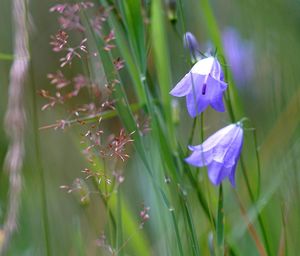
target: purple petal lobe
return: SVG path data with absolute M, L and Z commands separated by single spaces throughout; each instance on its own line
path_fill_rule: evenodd
M 214 185 L 219 185 L 222 181 L 224 179 L 230 174 L 230 169 L 226 168 L 223 167 L 222 163 L 221 163 L 214 161 L 209 165 L 208 166 L 208 174 L 209 178 Z
M 222 95 L 221 95 L 217 97 L 212 101 L 210 103 L 211 107 L 217 111 L 220 112 L 225 112 L 225 109 L 223 101 Z
M 194 166 L 200 167 L 207 166 L 212 161 L 213 157 L 213 156 L 210 152 L 194 151 L 189 157 L 185 159 L 186 162 Z
M 218 80 L 223 81 L 224 76 L 223 74 L 223 70 L 222 72 L 221 66 L 217 59 L 214 59 L 213 65 L 210 74 L 215 80 Z
M 195 117 L 198 114 L 204 111 L 207 107 L 209 103 L 208 100 L 204 99 L 201 98 L 201 93 L 199 93 L 203 84 L 205 77 L 201 75 L 191 73 L 192 89 L 190 93 L 186 96 L 186 102 L 188 111 L 191 117 Z
M 209 77 L 207 82 L 208 84 L 207 92 L 210 103 L 211 106 L 216 110 L 220 112 L 224 112 L 225 110 L 222 98 L 224 90 L 227 88 L 227 85 L 224 83 L 216 80 L 211 77 Z
M 192 85 L 191 74 L 189 73 L 185 75 L 170 92 L 170 94 L 173 96 L 180 97 L 185 96 L 190 93 L 192 89 Z
M 239 126 L 235 126 L 235 128 L 228 134 L 227 138 L 223 138 L 218 144 L 218 145 L 214 147 L 214 161 L 222 162 L 223 163 L 225 167 L 231 167 L 235 164 L 236 160 L 236 157 L 240 150 L 242 143 L 243 136 L 243 132 L 241 128 Z
M 233 188 L 234 187 L 236 186 L 235 178 L 235 175 L 237 163 L 231 168 L 230 173 L 228 177 L 230 182 Z
M 187 108 L 189 113 L 191 117 L 195 117 L 198 114 L 202 112 L 206 109 L 209 104 L 209 102 L 206 98 L 199 96 L 203 94 L 195 94 L 191 93 L 187 95 L 186 100 Z

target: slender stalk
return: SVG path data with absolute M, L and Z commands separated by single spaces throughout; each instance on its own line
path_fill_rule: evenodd
M 190 134 L 188 141 L 188 145 L 191 145 L 193 140 L 194 135 L 197 122 L 197 118 L 195 118 L 194 117 L 193 122 Z
M 125 127 L 130 131 L 137 130 L 136 123 L 134 119 L 130 108 L 128 108 L 129 104 L 123 86 L 121 86 L 116 88 L 116 90 L 113 95 L 118 99 L 116 108 L 119 116 Z M 138 132 L 134 134 L 135 145 L 138 153 L 142 160 L 151 179 L 154 191 L 160 195 L 162 200 L 169 210 L 171 208 L 169 201 L 165 193 L 157 181 L 156 181 L 149 163 L 146 158 L 146 156 L 141 139 Z M 97 49 L 102 62 L 105 63 L 104 68 L 108 81 L 111 79 L 110 74 L 113 69 L 112 62 L 112 55 L 101 50 L 103 46 L 103 42 L 101 40 L 97 40 L 93 32 L 89 26 L 90 30 L 93 37 L 98 44 L 98 48 Z M 180 235 L 178 228 L 178 223 L 176 219 L 175 212 L 171 211 L 173 223 L 176 235 L 178 245 L 181 251 L 181 255 L 185 255 L 183 253 L 181 242 Z M 150 106 L 149 110 L 154 122 L 154 126 L 159 127 L 159 121 L 157 115 Z M 143 88 L 146 97 L 147 105 L 150 105 L 151 100 L 151 96 L 148 92 L 145 85 Z M 115 74 L 120 82 L 121 80 L 118 74 Z M 105 1 L 100 1 L 106 6 Z M 169 160 L 167 162 L 173 163 L 173 161 Z M 165 156 L 172 158 L 168 154 Z M 127 117 L 128 120 L 125 119 L 125 114 Z M 169 170 L 175 170 L 173 167 Z M 164 146 L 169 146 L 167 145 L 161 145 Z M 155 129 L 156 131 L 159 129 Z
M 205 199 L 205 198 L 203 195 L 203 193 L 197 181 L 192 174 L 190 169 L 187 169 L 186 172 L 190 181 L 191 184 L 196 191 L 197 198 L 200 203 L 200 204 L 202 207 L 206 216 L 211 222 L 213 226 L 214 228 L 215 226 L 215 220 L 212 215 L 210 209 L 209 205 Z
M 114 227 L 112 220 L 113 220 L 112 218 L 108 218 L 107 226 L 108 230 L 109 238 L 110 238 L 110 242 L 113 246 L 117 246 L 117 238 L 116 240 L 117 234 L 117 228 L 118 222 Z M 110 195 L 108 192 L 107 182 L 105 182 L 104 185 L 104 193 L 103 198 L 105 201 L 107 216 L 110 216 L 110 212 L 111 212 L 110 208 L 108 205 L 109 203 Z M 106 177 L 107 175 L 107 166 L 106 161 L 103 157 L 102 159 L 103 165 L 103 172 Z M 103 193 L 101 189 L 99 189 L 101 194 L 102 193 Z
M 196 179 L 192 173 L 188 169 L 186 172 L 190 181 L 190 182 L 196 191 L 197 197 L 208 219 L 209 219 L 213 229 L 215 229 L 216 225 L 215 220 L 212 214 L 210 207 L 210 196 L 208 188 L 208 186 L 205 182 L 206 186 L 207 196 L 208 197 L 207 202 L 205 199 L 200 188 Z M 193 121 L 192 128 L 188 142 L 189 145 L 191 145 L 193 140 L 194 135 L 197 121 L 197 118 L 194 118 Z M 200 118 L 201 134 L 200 132 L 201 142 L 205 141 L 204 140 L 204 125 L 203 127 L 204 121 L 204 115 L 202 112 Z
M 212 213 L 211 202 L 211 197 L 209 189 L 208 175 L 207 177 L 206 175 L 204 183 L 205 184 L 205 188 L 207 195 L 207 202 L 209 215 L 209 219 L 213 230 L 216 231 L 216 223 Z M 205 142 L 204 141 L 204 112 L 202 112 L 200 116 L 200 135 L 201 143 Z M 199 169 L 198 167 L 197 169 Z
M 212 40 L 217 47 L 222 56 L 224 56 L 224 54 L 221 37 L 217 22 L 210 5 L 209 0 L 201 0 L 202 9 L 203 9 L 204 18 L 206 19 Z M 236 122 L 240 117 L 244 116 L 242 107 L 235 87 L 231 75 L 229 71 L 225 72 L 227 82 L 228 80 L 230 85 L 227 95 L 228 99 L 227 103 L 228 107 L 230 116 L 232 122 Z M 241 164 L 244 178 L 246 183 L 247 189 L 251 199 L 251 203 L 255 204 L 254 196 L 251 188 L 247 174 L 245 170 L 245 165 L 243 160 L 241 157 Z M 271 255 L 270 249 L 267 237 L 266 232 L 260 212 L 258 212 L 258 221 L 261 228 L 262 233 L 264 241 L 267 251 L 268 255 Z M 233 106 L 235 107 L 234 109 L 236 112 L 233 111 Z
M 188 165 L 185 164 L 184 166 L 185 172 L 187 175 L 191 184 L 196 191 L 196 194 L 199 202 L 203 209 L 206 216 L 210 221 L 213 227 L 215 228 L 215 220 L 211 213 L 209 205 L 206 201 L 202 191 L 196 179 L 189 168 L 188 169 Z M 189 144 L 191 144 L 193 139 L 194 134 L 196 125 L 196 121 L 197 119 L 196 117 L 193 121 L 192 129 L 191 134 L 189 140 Z M 187 151 L 184 156 L 182 149 L 180 149 L 181 154 L 181 158 L 185 157 L 188 153 Z
M 171 212 L 172 220 L 174 225 L 176 238 L 177 238 L 178 246 L 180 256 L 184 256 L 185 254 L 183 253 L 183 249 L 180 236 L 178 227 L 176 217 L 173 209 Z
M 220 184 L 219 191 L 218 207 L 217 218 L 217 224 L 216 228 L 217 236 L 217 241 L 219 252 L 220 250 L 220 255 L 224 255 L 224 220 L 223 195 L 223 188 L 222 184 Z
M 211 226 L 213 232 L 216 232 L 216 221 L 212 213 L 212 202 L 211 195 L 209 187 L 210 185 L 208 177 L 208 175 L 205 175 L 205 177 L 204 184 L 207 196 L 208 216 Z
M 61 127 L 62 123 L 62 121 L 65 128 L 74 124 L 80 124 L 84 123 L 95 122 L 99 120 L 100 118 L 103 119 L 107 119 L 112 118 L 117 116 L 118 114 L 116 110 L 108 110 L 106 111 L 100 112 L 96 114 L 94 114 L 80 118 L 69 120 L 63 120 L 59 121 L 56 123 L 40 127 L 39 130 L 44 130 L 53 128 L 57 128 Z M 135 112 L 141 109 L 141 106 L 135 103 L 130 105 L 129 105 L 132 112 Z
M 123 234 L 122 211 L 122 205 L 121 194 L 120 187 L 118 187 L 117 190 L 117 213 L 118 227 L 116 231 L 116 236 L 117 234 L 116 241 L 116 248 L 121 248 L 121 247 L 123 244 Z M 118 254 L 119 256 L 123 256 L 124 255 L 123 250 L 120 250 Z
M 202 112 L 200 116 L 200 124 L 201 128 L 200 129 L 200 133 L 201 143 L 205 142 L 204 141 L 204 113 Z
M 37 90 L 34 78 L 33 61 L 32 59 L 30 66 L 30 72 L 32 88 L 33 111 L 32 120 L 33 118 L 33 125 L 34 133 L 33 131 L 35 149 L 36 161 L 40 181 L 41 187 L 41 195 L 42 213 L 44 229 L 45 246 L 46 250 L 46 255 L 50 256 L 52 253 L 50 239 L 51 234 L 50 234 L 48 210 L 47 197 L 47 193 L 44 169 L 42 163 L 40 151 L 40 141 L 38 123 L 38 113 L 39 109 L 37 106 L 36 92 Z
M 257 140 L 257 136 L 256 129 L 254 129 L 253 132 L 254 141 L 255 151 L 257 166 L 257 188 L 256 199 L 257 201 L 260 195 L 261 179 L 261 167 L 259 154 L 259 150 Z
M 200 255 L 200 249 L 198 243 L 198 241 L 195 228 L 193 222 L 191 213 L 188 205 L 186 200 L 184 200 L 183 205 L 184 210 L 186 214 L 186 218 L 188 223 L 189 230 L 190 230 L 192 245 L 192 249 L 193 253 L 195 256 Z

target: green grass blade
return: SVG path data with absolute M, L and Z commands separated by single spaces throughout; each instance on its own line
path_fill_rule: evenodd
M 158 80 L 161 96 L 162 107 L 164 112 L 164 116 L 166 124 L 167 130 L 167 136 L 171 146 L 175 148 L 176 142 L 175 143 L 174 128 L 172 120 L 171 98 L 169 94 L 171 87 L 171 78 L 169 56 L 168 52 L 168 47 L 166 35 L 165 20 L 163 14 L 163 6 L 161 0 L 153 0 L 151 8 L 151 33 L 153 41 L 152 42 L 154 53 L 154 57 L 156 65 L 156 73 Z
M 136 60 L 137 66 L 139 67 L 142 74 L 145 74 L 146 70 L 146 53 L 145 40 L 144 23 L 142 15 L 142 9 L 140 1 L 132 0 L 128 0 L 126 1 L 120 1 L 121 10 L 126 29 L 128 41 L 129 41 Z
M 118 246 L 117 251 L 119 256 L 123 249 L 124 251 L 125 246 L 132 247 L 137 255 L 150 255 L 150 249 L 149 251 L 150 246 L 147 239 L 144 235 L 142 230 L 140 230 L 138 220 L 140 216 L 134 216 L 128 208 L 125 201 L 121 197 L 121 201 L 118 203 L 118 196 L 115 194 L 111 196 L 109 201 L 108 206 L 116 215 L 118 211 L 118 205 L 120 202 L 122 206 L 122 222 L 127 224 L 122 226 L 125 228 L 123 229 L 124 235 L 123 243 Z M 117 229 L 120 228 L 118 224 Z
M 111 27 L 112 28 L 114 29 L 116 37 L 116 42 L 119 50 L 126 63 L 126 68 L 127 68 L 132 79 L 135 90 L 139 101 L 141 105 L 146 105 L 147 103 L 147 97 L 143 82 L 145 78 L 145 77 L 140 71 L 137 65 L 136 64 L 129 47 L 125 36 L 125 33 L 122 26 L 120 25 L 120 21 L 117 17 L 115 13 L 111 13 L 108 20 Z M 99 1 L 106 9 L 109 6 L 106 0 L 99 0 Z
M 10 61 L 14 59 L 14 56 L 10 54 L 2 53 L 0 53 L 0 60 Z
M 175 228 L 176 238 L 177 238 L 179 254 L 180 256 L 184 256 L 183 249 L 181 241 L 178 227 L 177 222 L 177 221 L 174 211 L 171 211 L 172 220 Z
M 193 255 L 198 256 L 196 255 L 200 255 L 200 250 L 194 224 L 188 201 L 187 200 L 186 196 L 185 196 L 183 191 L 181 191 L 181 196 L 182 204 L 184 211 L 185 216 L 188 228 L 189 228 L 189 234 L 192 247 Z
M 117 86 L 113 96 L 116 100 L 116 109 L 121 120 L 123 124 L 128 131 L 137 131 L 136 123 L 129 106 L 126 95 L 123 89 L 121 84 L 121 86 Z M 169 210 L 170 208 L 170 204 L 166 194 L 165 193 L 156 181 L 153 176 L 152 171 L 148 162 L 143 144 L 139 133 L 137 132 L 133 134 L 134 144 L 137 153 L 138 153 L 146 167 L 146 171 L 147 170 L 153 182 L 153 185 L 162 198 L 164 203 Z M 103 67 L 107 76 L 107 81 L 109 81 L 115 78 L 108 75 L 113 73 L 114 68 L 112 62 L 112 61 L 108 53 L 102 50 L 103 48 L 103 42 L 99 39 L 97 42 L 99 55 L 103 64 Z M 177 224 L 177 221 L 174 214 L 172 212 L 172 218 L 176 235 L 177 233 L 177 243 L 180 244 L 181 242 L 179 235 Z M 173 163 L 170 159 L 168 163 Z

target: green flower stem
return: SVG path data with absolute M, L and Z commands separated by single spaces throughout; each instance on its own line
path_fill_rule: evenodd
M 33 125 L 34 133 L 33 131 L 35 153 L 36 159 L 37 169 L 39 176 L 41 186 L 41 195 L 42 215 L 44 231 L 45 246 L 46 256 L 51 256 L 52 254 L 51 246 L 50 241 L 50 234 L 48 210 L 47 197 L 46 188 L 45 173 L 42 163 L 40 151 L 40 141 L 38 125 L 38 111 L 36 95 L 37 90 L 34 78 L 33 65 L 31 58 L 30 69 L 30 76 L 32 88 L 33 114 L 32 112 Z M 30 50 L 31 53 L 31 47 Z
M 217 236 L 217 242 L 218 248 L 220 252 L 220 255 L 224 255 L 224 216 L 223 199 L 224 201 L 223 194 L 223 189 L 222 184 L 220 184 L 219 191 L 218 207 L 217 218 L 217 224 L 216 228 Z
M 210 5 L 209 0 L 202 0 L 200 1 L 203 12 L 204 18 L 206 20 L 209 34 L 219 53 L 224 57 L 224 52 L 220 33 L 217 22 Z M 230 116 L 232 122 L 236 122 L 244 116 L 244 111 L 242 105 L 238 96 L 236 88 L 234 84 L 230 70 L 225 71 L 225 75 L 227 74 L 226 80 L 228 81 L 229 85 L 227 96 L 228 96 L 227 104 Z M 265 229 L 262 218 L 260 212 L 258 212 L 258 221 L 263 235 L 264 241 L 268 255 L 271 255 L 270 249 Z M 245 170 L 245 165 L 243 160 L 241 156 L 241 163 L 244 177 L 249 195 L 253 204 L 255 204 L 255 200 L 252 192 L 247 174 Z
M 259 150 L 257 140 L 256 128 L 255 130 L 254 128 L 253 133 L 254 141 L 255 151 L 257 166 L 257 188 L 256 199 L 257 201 L 260 195 L 260 191 L 261 177 L 261 167 L 259 154 Z

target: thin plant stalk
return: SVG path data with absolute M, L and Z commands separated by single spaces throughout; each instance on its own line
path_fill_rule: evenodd
M 34 139 L 36 162 L 39 175 L 40 182 L 41 196 L 42 214 L 44 230 L 45 243 L 46 255 L 50 256 L 52 253 L 51 245 L 50 240 L 51 235 L 50 233 L 49 222 L 47 197 L 47 193 L 45 177 L 45 171 L 43 167 L 41 158 L 40 149 L 40 142 L 38 122 L 38 110 L 37 104 L 36 93 L 37 89 L 35 84 L 32 63 L 31 64 L 31 69 L 30 67 L 31 75 L 31 83 L 33 87 L 32 93 L 33 105 L 33 117 L 32 115 L 34 130 Z
M 118 226 L 116 234 L 117 235 L 116 240 L 116 248 L 121 248 L 124 242 L 123 239 L 123 230 L 122 225 L 123 227 L 122 216 L 122 205 L 121 194 L 120 187 L 118 187 L 117 190 L 117 216 Z M 118 254 L 119 256 L 123 256 L 124 255 L 123 250 L 120 250 Z
M 260 195 L 261 181 L 261 165 L 260 161 L 259 150 L 257 140 L 257 136 L 256 129 L 254 129 L 253 132 L 254 141 L 255 153 L 257 165 L 257 188 L 256 199 L 257 201 Z
M 131 130 L 137 130 L 136 124 L 134 120 L 131 112 L 129 113 L 127 112 L 129 104 L 126 98 L 123 87 L 121 86 L 116 89 L 115 95 L 120 101 L 120 106 L 117 105 L 116 107 L 119 115 L 126 128 Z M 134 138 L 137 151 L 140 155 L 150 176 L 152 181 L 153 181 L 152 185 L 154 186 L 155 190 L 161 197 L 164 203 L 169 210 L 171 207 L 169 201 L 165 193 L 155 180 L 152 171 L 144 153 L 144 149 L 142 147 L 142 143 L 138 133 L 135 133 Z M 104 68 L 107 76 L 112 69 L 112 58 L 111 54 L 107 54 L 101 50 L 99 50 L 103 47 L 103 43 L 101 40 L 97 40 L 92 30 L 90 32 L 98 43 L 98 52 L 100 58 L 106 60 Z M 181 240 L 179 235 L 178 226 L 177 228 L 178 223 L 175 216 L 175 212 L 171 211 L 173 223 L 174 226 L 178 244 L 180 249 Z M 126 116 L 130 118 L 131 123 L 127 120 L 125 120 L 125 113 L 126 113 Z M 121 81 L 121 80 L 117 73 L 118 80 Z M 147 96 L 149 94 L 145 93 Z M 122 97 L 122 99 L 119 98 Z M 106 1 L 101 1 L 104 2 Z M 108 78 L 109 80 L 109 75 Z M 130 128 L 131 125 L 131 129 Z M 133 128 L 134 125 L 134 129 Z
M 220 184 L 219 189 L 218 207 L 217 216 L 217 223 L 216 228 L 217 238 L 217 242 L 218 248 L 220 252 L 220 256 L 224 254 L 224 212 L 223 203 L 224 205 L 223 199 L 224 201 L 223 194 L 223 188 L 222 184 Z
M 210 35 L 213 41 L 217 47 L 222 56 L 224 56 L 224 54 L 222 46 L 222 42 L 219 29 L 217 23 L 216 19 L 211 8 L 210 4 L 208 0 L 201 0 L 201 4 L 203 11 L 204 16 L 207 22 Z M 230 111 L 231 121 L 235 122 L 243 116 L 243 109 L 240 102 L 239 98 L 231 76 L 230 72 L 227 72 L 227 79 L 231 85 L 228 91 L 228 105 L 230 110 L 233 110 L 233 106 L 236 112 Z M 263 236 L 264 241 L 268 254 L 271 255 L 270 248 L 262 218 L 260 212 L 258 212 L 258 220 Z M 242 156 L 241 158 L 241 164 L 245 181 L 247 186 L 246 186 L 251 199 L 252 203 L 256 203 L 255 202 L 252 190 L 250 186 L 249 181 L 247 174 L 245 170 L 245 167 Z

